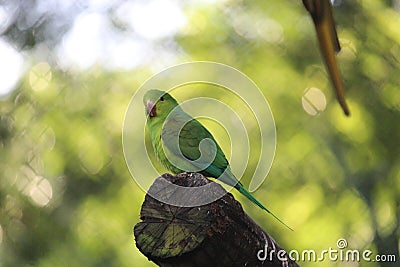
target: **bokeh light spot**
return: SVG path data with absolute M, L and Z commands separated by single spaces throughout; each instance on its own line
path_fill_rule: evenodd
M 351 101 L 349 98 L 349 105 L 352 106 L 352 120 L 348 120 L 343 116 L 337 116 L 339 108 L 337 104 L 330 114 L 332 123 L 337 130 L 342 133 L 353 141 L 358 143 L 362 143 L 367 141 L 371 139 L 373 135 L 374 127 L 374 122 L 371 118 L 369 112 L 356 103 Z
M 400 101 L 399 86 L 396 84 L 390 83 L 388 83 L 384 85 L 383 84 L 380 96 L 382 100 L 386 107 L 387 107 L 394 110 L 400 110 Z
M 313 116 L 317 115 L 326 109 L 326 99 L 324 94 L 320 89 L 313 87 L 305 90 L 305 92 L 302 98 L 302 104 L 303 108 L 308 114 Z
M 42 91 L 48 88 L 49 85 L 52 78 L 52 74 L 50 65 L 46 62 L 41 62 L 37 64 L 31 69 L 31 70 L 29 74 L 29 82 L 31 86 L 31 88 L 35 91 Z
M 98 137 L 86 131 L 87 136 L 82 136 L 79 142 L 79 158 L 83 167 L 87 172 L 91 174 L 95 174 L 99 172 L 103 168 L 105 159 L 104 156 L 106 153 L 103 148 L 103 144 L 101 142 Z
M 284 34 L 282 26 L 276 21 L 271 19 L 264 19 L 257 22 L 256 25 L 257 32 L 260 36 L 262 38 L 267 42 L 270 43 L 282 43 L 284 40 Z
M 35 204 L 42 207 L 48 204 L 52 198 L 53 194 L 53 190 L 51 185 L 49 181 L 46 179 L 40 176 L 36 176 L 34 180 L 30 183 L 30 186 L 29 195 Z
M 182 27 L 184 26 L 187 20 L 180 7 L 175 1 L 156 0 L 154 1 L 127 1 L 118 8 L 117 13 L 118 17 L 135 30 L 138 34 L 147 39 L 153 40 L 165 37 L 175 33 Z
M 340 38 L 340 41 L 341 49 L 338 55 L 338 57 L 348 60 L 352 60 L 356 59 L 357 55 L 357 50 L 355 45 L 354 42 L 348 39 Z
M 389 73 L 388 68 L 389 70 L 387 63 L 380 57 L 372 54 L 368 54 L 363 61 L 361 67 L 364 74 L 372 80 L 376 82 L 377 82 L 384 79 L 388 76 Z
M 1 57 L 0 66 L 0 95 L 4 95 L 10 92 L 16 84 L 22 73 L 23 61 L 23 57 L 13 48 L 6 42 L 5 42 L 0 39 L 0 59 Z M 1 23 L 0 24 L 0 30 L 1 28 Z M 0 22 L 2 21 L 0 17 Z

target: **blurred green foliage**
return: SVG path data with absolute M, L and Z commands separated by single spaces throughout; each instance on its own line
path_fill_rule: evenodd
M 147 62 L 129 71 L 109 70 L 99 65 L 86 70 L 60 69 L 52 59 L 47 63 L 32 62 L 15 90 L 0 101 L 0 266 L 153 266 L 134 246 L 132 227 L 139 221 L 140 208 L 145 193 L 134 182 L 127 169 L 122 152 L 121 135 L 124 113 L 131 97 L 139 85 L 161 68 L 184 61 L 203 60 L 220 62 L 239 69 L 255 81 L 269 101 L 277 128 L 277 148 L 274 162 L 268 178 L 255 195 L 289 225 L 294 228 L 294 232 L 288 231 L 248 202 L 234 193 L 243 204 L 246 211 L 287 250 L 313 249 L 319 252 L 330 247 L 335 248 L 338 238 L 346 238 L 349 249 L 370 249 L 375 254 L 395 254 L 399 262 L 400 142 L 400 18 L 398 1 L 343 1 L 333 9 L 343 51 L 337 56 L 345 82 L 346 95 L 352 114 L 350 118 L 344 117 L 335 99 L 319 53 L 312 22 L 300 1 L 232 1 L 188 2 L 181 6 L 188 22 L 174 36 L 154 41 L 173 54 L 171 62 Z M 328 103 L 326 109 L 311 117 L 302 107 L 302 96 L 308 87 L 318 87 L 324 94 Z M 324 261 L 323 266 L 357 266 L 352 263 Z M 321 263 L 299 262 L 303 266 L 320 266 Z M 370 262 L 367 266 L 384 266 L 384 263 Z

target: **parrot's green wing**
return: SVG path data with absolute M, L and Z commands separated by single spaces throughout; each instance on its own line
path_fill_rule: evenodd
M 202 169 L 202 171 L 196 171 L 206 176 L 216 178 L 227 184 L 236 188 L 241 193 L 261 208 L 269 213 L 280 222 L 291 229 L 261 203 L 249 192 L 242 185 L 233 174 L 230 169 L 229 164 L 223 152 L 209 131 L 199 122 L 183 111 L 182 111 L 169 118 L 164 124 L 161 135 L 161 141 L 163 144 L 164 152 L 168 159 L 172 159 L 178 163 L 178 168 L 191 171 L 190 167 L 196 167 Z M 208 140 L 205 142 L 213 142 L 213 146 L 207 146 L 202 149 L 199 146 L 202 140 Z M 205 160 L 202 161 L 203 156 Z
M 218 178 L 229 164 L 224 154 L 212 135 L 201 123 L 182 111 L 181 113 L 173 116 L 172 118 L 168 119 L 164 125 L 161 136 L 165 152 L 167 156 L 176 157 L 182 157 L 183 155 L 185 161 L 189 160 L 193 166 L 203 169 L 204 167 L 203 175 Z M 205 139 L 205 148 L 201 152 L 199 148 L 200 142 Z M 187 122 L 182 128 L 182 122 Z M 177 144 L 177 138 L 179 138 L 179 147 Z

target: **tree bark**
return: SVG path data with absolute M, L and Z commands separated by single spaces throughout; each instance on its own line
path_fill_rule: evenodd
M 290 259 L 284 250 L 244 212 L 239 202 L 235 200 L 231 194 L 226 192 L 220 185 L 209 180 L 200 174 L 196 173 L 182 173 L 175 176 L 165 174 L 155 180 L 145 198 L 141 211 L 141 222 L 135 225 L 134 232 L 137 247 L 147 258 L 160 266 L 294 266 L 299 266 Z M 182 207 L 182 205 L 171 205 L 165 203 L 173 203 L 177 198 L 184 199 L 185 203 L 197 203 L 198 197 L 211 197 L 221 195 L 222 192 L 223 197 L 211 203 L 194 207 Z M 182 193 L 176 185 L 186 187 L 196 187 L 196 193 L 190 192 Z M 208 185 L 205 191 L 204 185 Z

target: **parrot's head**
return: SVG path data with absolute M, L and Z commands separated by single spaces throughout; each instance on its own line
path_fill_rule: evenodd
M 169 94 L 163 91 L 157 90 L 150 90 L 145 93 L 143 100 L 146 112 L 150 121 L 159 120 L 165 120 L 167 117 L 178 104 L 176 100 Z

